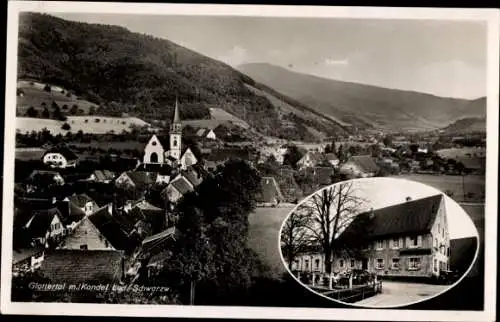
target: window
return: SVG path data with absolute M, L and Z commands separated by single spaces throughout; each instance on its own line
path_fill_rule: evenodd
M 408 237 L 410 238 L 410 241 L 409 246 L 412 247 L 417 247 L 418 245 L 418 238 L 417 236 Z
M 317 259 L 315 261 L 315 269 L 318 270 L 319 270 L 319 267 L 320 261 L 321 260 Z
M 418 257 L 410 257 L 408 261 L 408 270 L 418 270 L 420 269 L 421 259 Z
M 383 249 L 384 247 L 383 242 L 384 241 L 380 240 L 376 242 L 376 249 Z
M 438 240 L 436 237 L 434 240 L 434 248 L 436 248 L 437 250 L 438 246 Z
M 379 258 L 380 259 L 377 259 L 376 265 L 376 269 L 384 269 L 384 260 Z
M 340 260 L 339 263 L 339 265 L 342 269 L 344 266 L 344 260 Z
M 152 143 L 153 146 L 156 146 L 157 144 L 156 140 L 155 142 L 154 140 Z
M 438 232 L 441 233 L 441 226 L 442 225 L 438 224 Z
M 446 247 L 446 255 L 449 256 L 450 256 L 450 248 L 448 247 Z
M 105 247 L 109 247 L 109 244 L 107 240 L 105 240 Z
M 309 260 L 305 260 L 305 269 L 308 269 L 309 267 Z
M 398 258 L 393 258 L 392 260 L 392 264 L 391 268 L 394 270 L 398 270 L 400 268 L 399 264 L 400 266 L 400 259 Z
M 392 239 L 392 248 L 398 248 L 400 247 L 399 238 L 396 238 Z
M 350 263 L 350 267 L 353 268 L 354 268 L 355 264 L 355 260 L 351 260 Z
M 88 245 L 86 244 L 82 244 L 81 246 L 80 244 L 80 249 L 83 250 L 88 250 Z
M 434 261 L 433 268 L 434 266 L 434 271 L 437 272 L 438 270 L 438 268 L 437 259 L 434 259 L 433 263 Z
M 173 143 L 173 147 L 177 147 L 177 139 L 174 139 Z

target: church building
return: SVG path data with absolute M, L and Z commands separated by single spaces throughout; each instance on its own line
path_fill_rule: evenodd
M 176 99 L 173 121 L 171 125 L 168 144 L 163 144 L 157 136 L 153 135 L 146 146 L 144 151 L 143 162 L 144 165 L 170 165 L 168 166 L 179 165 L 183 170 L 190 166 L 196 164 L 198 160 L 189 147 L 183 148 L 182 145 L 182 127 L 177 100 Z M 169 150 L 164 149 L 168 146 Z

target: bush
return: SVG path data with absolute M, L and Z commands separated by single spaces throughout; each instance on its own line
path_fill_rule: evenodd
M 62 126 L 62 129 L 65 130 L 70 130 L 71 128 L 71 127 L 68 123 L 64 123 Z

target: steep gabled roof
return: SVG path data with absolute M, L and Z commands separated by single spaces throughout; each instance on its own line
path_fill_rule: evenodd
M 362 230 L 363 238 L 369 239 L 382 238 L 393 236 L 397 236 L 426 233 L 430 231 L 435 220 L 440 204 L 443 199 L 443 195 L 439 194 L 430 197 L 409 201 L 399 204 L 379 209 L 373 210 L 373 213 L 367 212 L 358 215 L 342 234 L 340 238 L 348 238 L 351 236 L 358 236 Z
M 45 250 L 45 247 L 41 246 L 42 245 L 38 245 L 36 246 L 20 249 L 14 249 L 12 253 L 12 260 L 13 264 L 15 264 L 24 260 L 31 257 L 32 256 L 42 252 Z
M 178 104 L 178 100 L 176 98 L 174 112 L 173 123 L 179 123 L 181 122 L 179 110 Z
M 94 202 L 92 198 L 90 198 L 87 194 L 83 193 L 81 194 L 73 195 L 69 197 L 68 196 L 69 201 L 78 207 L 83 208 L 89 202 Z
M 120 279 L 121 275 L 121 269 L 123 252 L 112 250 L 77 250 L 57 249 L 47 254 L 41 266 L 40 271 L 43 275 L 49 278 L 53 282 L 75 283 L 93 281 L 101 283 L 116 281 Z
M 368 173 L 380 171 L 378 166 L 375 162 L 373 157 L 369 155 L 361 155 L 359 156 L 352 156 L 349 160 L 349 161 L 354 163 L 360 167 L 364 172 Z
M 73 160 L 77 160 L 78 158 L 76 154 L 71 150 L 67 147 L 64 146 L 58 147 L 57 146 L 50 149 L 45 152 L 44 156 L 49 153 L 58 153 L 64 156 L 68 161 Z
M 93 214 L 88 217 L 92 223 L 111 244 L 114 248 L 120 250 L 124 250 L 128 249 L 131 245 L 129 236 L 127 234 L 122 228 L 119 222 L 109 213 L 107 205 L 97 211 Z
M 170 183 L 177 191 L 183 195 L 193 190 L 184 177 L 181 177 L 181 178 Z
M 50 227 L 51 223 L 55 216 L 58 216 L 58 218 L 61 218 L 61 214 L 57 208 L 52 208 L 44 210 L 38 210 L 33 212 L 33 216 L 28 223 L 28 229 L 32 237 L 44 237 Z
M 150 185 L 155 183 L 157 174 L 153 172 L 139 171 L 128 171 L 129 172 L 126 172 L 127 176 L 134 182 L 137 187 L 142 187 Z

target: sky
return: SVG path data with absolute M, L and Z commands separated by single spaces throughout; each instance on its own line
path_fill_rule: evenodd
M 360 213 L 368 211 L 372 208 L 377 209 L 406 202 L 406 197 L 410 197 L 414 200 L 423 198 L 439 194 L 443 194 L 444 198 L 450 239 L 478 236 L 478 233 L 473 222 L 470 217 L 460 205 L 437 189 L 421 183 L 404 179 L 378 177 L 374 178 L 359 179 L 351 181 L 353 185 L 352 190 L 354 195 L 363 200 L 363 204 L 359 208 Z
M 148 34 L 167 39 L 193 50 L 236 67 L 241 64 L 256 62 L 273 64 L 299 72 L 333 79 L 433 94 L 440 96 L 473 99 L 486 95 L 487 28 L 485 23 L 471 21 L 403 20 L 324 18 L 233 17 L 229 16 L 184 16 L 112 14 L 57 13 L 56 16 L 70 20 L 123 26 L 131 31 Z

